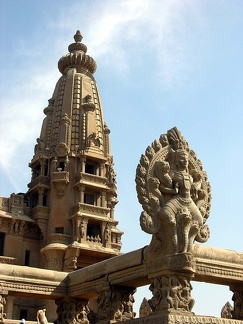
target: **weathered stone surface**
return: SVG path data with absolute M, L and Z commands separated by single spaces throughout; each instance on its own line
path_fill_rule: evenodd
M 170 314 L 172 315 L 163 315 L 151 316 L 135 319 L 128 321 L 123 322 L 123 324 L 133 324 L 131 323 L 138 324 L 182 324 L 180 323 L 187 324 L 238 324 L 243 323 L 242 321 L 235 320 L 231 319 L 222 319 L 214 317 L 204 316 L 194 316 L 178 315 L 174 315 Z
M 202 167 L 201 161 L 197 159 L 196 155 L 189 147 L 187 143 L 177 128 L 173 128 L 165 134 L 161 135 L 159 140 L 155 140 L 146 150 L 145 154 L 141 156 L 140 162 L 138 165 L 136 175 L 136 184 L 138 199 L 144 209 L 141 214 L 140 221 L 141 228 L 148 233 L 153 234 L 152 241 L 148 250 L 148 254 L 154 255 L 150 258 L 156 257 L 155 253 L 170 255 L 178 253 L 191 253 L 193 249 L 193 244 L 195 240 L 199 242 L 206 242 L 209 236 L 209 228 L 205 223 L 209 215 L 211 199 L 211 192 L 209 183 L 207 181 L 207 176 Z

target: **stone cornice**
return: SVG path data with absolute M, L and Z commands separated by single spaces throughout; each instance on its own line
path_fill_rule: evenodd
M 67 288 L 67 273 L 35 268 L 14 265 L 0 264 L 0 286 L 4 287 L 5 290 L 7 290 L 9 295 L 22 295 L 20 296 L 34 295 L 35 297 L 44 295 L 46 299 L 47 298 L 53 299 L 65 296 Z

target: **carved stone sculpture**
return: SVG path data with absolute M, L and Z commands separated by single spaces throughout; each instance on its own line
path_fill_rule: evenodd
M 46 310 L 47 309 L 41 309 L 37 311 L 37 324 L 48 324 L 48 321 L 45 314 Z
M 55 320 L 55 324 L 89 324 L 88 316 L 89 310 L 89 309 L 87 305 L 88 301 L 87 300 L 83 300 L 76 298 L 67 298 L 65 299 L 57 302 L 58 307 L 57 308 L 57 314 L 58 316 L 56 322 Z
M 161 311 L 174 312 L 172 311 L 181 312 L 191 312 L 192 308 L 194 304 L 194 300 L 191 296 L 191 290 L 192 288 L 190 282 L 187 278 L 183 276 L 169 275 L 164 276 L 154 278 L 152 283 L 149 288 L 152 292 L 153 296 L 148 302 L 153 312 L 154 311 Z
M 155 140 L 146 150 L 145 154 L 142 155 L 136 171 L 136 187 L 139 202 L 142 204 L 143 210 L 140 217 L 140 224 L 142 229 L 146 232 L 153 235 L 151 245 L 159 254 L 171 255 L 179 253 L 191 253 L 194 241 L 202 242 L 206 242 L 209 236 L 209 228 L 205 223 L 209 215 L 211 196 L 210 186 L 207 180 L 207 175 L 203 170 L 201 162 L 190 148 L 177 128 L 173 128 L 167 132 L 167 134 L 161 135 L 159 140 Z
M 139 317 L 143 317 L 148 316 L 151 312 L 151 308 L 149 304 L 147 299 L 145 298 L 144 298 L 140 306 L 139 311 Z
M 225 318 L 232 319 L 232 314 L 233 308 L 232 306 L 228 301 L 223 307 L 221 311 L 221 318 Z
M 6 300 L 4 296 L 2 295 L 0 295 L 0 322 L 3 322 L 4 320 L 5 315 L 6 317 L 6 313 L 4 313 L 4 305 L 6 304 Z
M 128 287 L 113 287 L 113 286 L 106 289 L 100 290 L 99 296 L 97 300 L 98 304 L 98 311 L 97 316 L 99 319 L 99 323 L 107 323 L 110 319 L 113 322 L 117 322 L 129 320 L 134 318 L 136 314 L 133 310 L 133 306 L 134 300 L 133 294 L 135 293 L 135 289 Z

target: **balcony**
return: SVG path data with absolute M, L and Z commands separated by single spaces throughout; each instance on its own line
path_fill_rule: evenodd
M 16 265 L 17 263 L 17 258 L 4 256 L 0 256 L 0 263 L 5 264 L 9 264 Z
M 104 177 L 99 176 L 92 174 L 80 172 L 75 177 L 75 186 L 79 186 L 81 184 L 92 187 L 97 187 L 105 189 L 107 188 L 106 182 L 108 180 Z
M 78 204 L 72 208 L 72 215 L 78 213 L 76 212 L 81 212 L 81 213 L 90 215 L 91 216 L 96 216 L 104 218 L 105 217 L 109 217 L 109 214 L 110 210 L 111 209 L 102 207 L 89 204 L 81 203 Z
M 67 245 L 70 244 L 71 240 L 71 237 L 69 235 L 58 233 L 54 233 L 50 234 L 48 238 L 49 238 L 49 242 L 50 244 L 53 243 L 58 243 Z
M 69 172 L 65 171 L 59 171 L 57 172 L 53 172 L 52 175 L 52 181 L 57 191 L 57 196 L 58 194 L 59 198 L 62 198 L 64 194 L 64 192 L 66 188 L 69 183 Z
M 49 176 L 47 176 L 39 175 L 39 176 L 32 180 L 28 185 L 30 191 L 36 188 L 36 187 L 40 187 L 40 186 L 48 189 L 49 187 L 50 189 L 50 180 Z
M 38 205 L 33 208 L 32 207 L 31 214 L 32 218 L 35 219 L 39 218 L 48 219 L 49 214 L 50 210 L 50 208 L 48 207 L 43 206 L 39 205 Z

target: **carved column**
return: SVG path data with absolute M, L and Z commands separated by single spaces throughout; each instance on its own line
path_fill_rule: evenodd
M 87 307 L 88 300 L 76 298 L 64 298 L 66 299 L 58 300 L 56 301 L 57 307 L 57 319 L 54 324 L 89 324 L 88 316 L 89 310 L 88 305 Z
M 99 295 L 97 300 L 98 304 L 98 311 L 97 315 L 98 319 L 98 324 L 113 323 L 129 320 L 134 318 L 136 314 L 133 311 L 133 307 L 134 299 L 133 295 L 136 291 L 133 287 L 117 286 L 112 286 L 106 285 L 108 286 L 102 287 L 99 291 Z
M 86 158 L 86 157 L 81 155 L 80 157 L 81 167 L 81 172 L 84 173 L 85 173 Z
M 40 170 L 40 175 L 43 175 L 41 176 L 45 175 L 45 172 L 46 160 L 41 159 L 40 162 L 41 169 Z
M 84 187 L 83 185 L 79 187 L 79 191 L 80 195 L 79 200 L 80 203 L 84 203 L 84 199 L 85 185 Z
M 37 191 L 38 189 L 38 205 L 44 206 L 43 205 L 43 200 L 44 192 L 44 188 L 40 187 L 38 187 Z
M 105 166 L 104 162 L 101 162 L 99 168 L 99 176 L 104 177 L 105 170 Z
M 6 316 L 5 310 L 6 298 L 5 299 L 6 294 L 3 294 L 1 291 L 0 296 L 0 323 L 3 323 L 4 321 L 4 319 Z
M 103 207 L 107 207 L 106 200 L 106 193 L 107 192 L 103 191 L 101 193 L 101 206 Z
M 235 287 L 230 287 L 230 288 L 233 293 L 233 295 L 232 299 L 234 303 L 232 314 L 232 318 L 235 319 L 239 320 L 243 320 L 243 286 L 239 286 Z
M 13 313 L 14 301 L 15 297 L 11 296 L 8 296 L 6 302 L 6 318 L 11 319 L 12 319 Z

